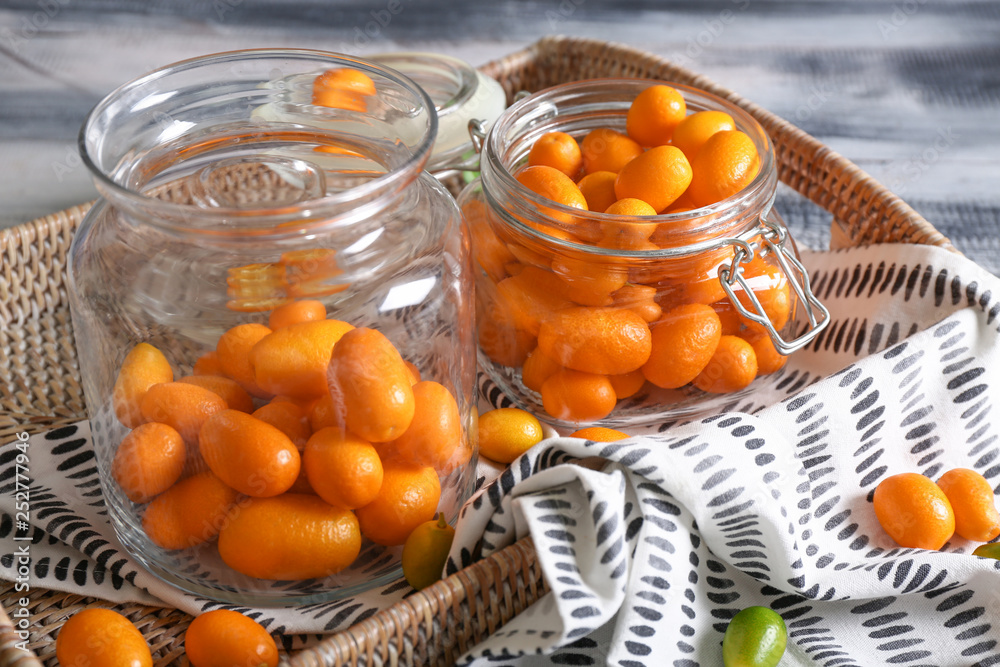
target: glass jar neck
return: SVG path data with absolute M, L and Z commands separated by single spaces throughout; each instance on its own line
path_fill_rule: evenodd
M 152 224 L 171 232 L 215 237 L 279 237 L 306 234 L 315 229 L 350 224 L 398 202 L 408 185 L 420 176 L 436 137 L 437 121 L 430 98 L 416 84 L 387 67 L 348 57 L 303 50 L 249 50 L 214 55 L 178 63 L 151 73 L 114 91 L 91 112 L 80 133 L 80 150 L 104 198 L 138 224 Z M 338 107 L 315 102 L 314 84 L 321 73 L 346 68 L 373 80 L 374 90 L 357 104 Z
M 693 210 L 660 215 L 631 217 L 586 211 L 561 205 L 538 195 L 519 183 L 514 175 L 527 164 L 527 156 L 534 142 L 546 132 L 565 132 L 580 140 L 592 129 L 609 128 L 624 132 L 628 107 L 637 94 L 654 82 L 637 79 L 593 80 L 559 86 L 523 99 L 513 105 L 501 116 L 488 135 L 481 163 L 481 180 L 484 197 L 506 222 L 525 234 L 554 245 L 607 256 L 620 254 L 624 258 L 644 257 L 649 258 L 678 256 L 695 253 L 729 239 L 752 235 L 773 206 L 778 180 L 771 142 L 759 124 L 741 109 L 693 88 L 670 83 L 683 93 L 690 110 L 722 110 L 733 117 L 737 127 L 753 139 L 761 160 L 757 176 L 738 193 L 715 204 Z M 546 234 L 538 229 L 547 226 L 571 233 L 574 226 L 611 221 L 653 225 L 670 230 L 668 245 L 658 250 L 615 250 L 578 243 Z M 524 224 L 526 219 L 542 225 Z

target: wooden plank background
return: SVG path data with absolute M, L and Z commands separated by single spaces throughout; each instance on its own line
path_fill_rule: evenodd
M 152 0 L 8 0 L 0 5 L 0 227 L 13 225 L 94 197 L 95 191 L 76 151 L 76 135 L 88 110 L 114 87 L 151 69 L 184 58 L 238 48 L 287 46 L 340 51 L 361 55 L 393 50 L 427 50 L 451 54 L 477 65 L 516 50 L 549 33 L 619 41 L 675 59 L 785 117 L 850 158 L 911 203 L 968 254 L 995 273 L 1000 272 L 1000 20 L 1000 4 L 993 2 L 933 2 L 929 0 L 729 0 L 680 2 L 585 0 L 471 2 L 398 0 L 399 13 L 388 13 L 389 0 L 335 2 L 328 0 Z M 824 248 L 828 238 L 828 215 L 785 193 L 778 202 L 801 244 Z

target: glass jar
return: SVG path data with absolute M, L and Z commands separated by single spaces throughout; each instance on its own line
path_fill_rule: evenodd
M 565 132 L 579 141 L 592 130 L 606 127 L 625 134 L 627 111 L 638 93 L 657 82 L 635 79 L 597 79 L 556 86 L 515 102 L 497 121 L 488 136 L 481 161 L 481 178 L 465 189 L 458 200 L 472 232 L 476 276 L 479 365 L 516 404 L 558 427 L 574 430 L 587 423 L 626 427 L 690 415 L 719 407 L 757 389 L 783 365 L 785 356 L 806 344 L 829 322 L 829 314 L 810 291 L 808 279 L 780 215 L 773 207 L 777 183 L 773 146 L 760 125 L 741 108 L 697 89 L 669 83 L 684 96 L 688 112 L 722 110 L 752 139 L 761 162 L 758 173 L 740 192 L 709 206 L 650 216 L 626 216 L 584 211 L 543 198 L 516 180 L 536 139 L 549 132 Z M 705 306 L 716 312 L 718 336 L 735 336 L 752 345 L 761 373 L 748 387 L 728 391 L 710 378 L 721 366 L 702 357 L 697 385 L 656 370 L 676 365 L 686 346 L 663 323 L 676 321 L 691 303 L 699 319 L 710 319 Z M 611 228 L 642 241 L 608 248 L 600 237 Z
M 370 59 L 398 71 L 414 81 L 428 94 L 434 103 L 439 123 L 438 136 L 426 169 L 442 179 L 477 169 L 479 153 L 485 134 L 506 107 L 506 95 L 500 83 L 476 70 L 460 59 L 440 54 L 416 52 L 399 52 L 372 55 Z
M 73 322 L 96 455 L 110 521 L 127 550 L 155 575 L 191 593 L 233 603 L 256 605 L 300 603 L 344 597 L 399 577 L 400 532 L 370 540 L 361 508 L 387 487 L 391 467 L 420 469 L 423 502 L 417 514 L 400 515 L 400 531 L 441 511 L 452 522 L 474 481 L 476 447 L 473 417 L 475 376 L 473 289 L 467 232 L 453 197 L 424 169 L 438 130 L 433 104 L 419 86 L 388 67 L 346 56 L 302 50 L 255 50 L 217 54 L 168 66 L 122 86 L 96 106 L 81 129 L 80 149 L 102 196 L 74 236 L 69 265 Z M 337 467 L 317 453 L 315 471 L 309 463 L 313 430 L 328 428 L 326 441 L 354 438 L 361 410 L 396 411 L 394 400 L 411 410 L 388 431 L 370 436 Z M 441 406 L 448 448 L 429 456 L 401 436 L 410 423 L 426 423 L 430 404 Z M 202 524 L 195 535 L 166 540 L 154 520 L 173 526 L 185 506 Z M 196 478 L 215 494 L 214 514 L 186 498 L 178 487 Z M 353 346 L 354 356 L 331 364 L 331 351 L 364 327 L 381 333 Z M 151 420 L 172 427 L 183 440 L 178 460 L 173 437 L 129 436 Z M 275 567 L 280 560 L 304 555 L 339 552 L 339 562 Z M 181 470 L 164 481 L 138 464 L 137 450 L 169 472 L 179 459 Z M 349 469 L 366 483 L 364 499 L 342 500 Z M 366 381 L 371 392 L 359 399 L 345 383 Z M 299 545 L 285 529 L 296 526 L 314 542 Z M 238 549 L 249 519 L 254 516 L 253 541 Z M 256 565 L 231 556 L 234 550 L 254 555 Z M 433 384 L 437 403 L 420 399 Z M 267 411 L 291 414 L 290 425 Z M 176 384 L 195 384 L 200 391 L 176 389 Z M 220 555 L 224 538 L 237 546 Z M 354 360 L 352 376 L 337 375 Z

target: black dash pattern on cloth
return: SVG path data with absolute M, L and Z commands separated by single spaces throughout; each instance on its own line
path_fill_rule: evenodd
M 453 559 L 463 550 L 485 556 L 530 533 L 552 591 L 462 658 L 461 665 L 486 665 L 502 654 L 518 664 L 721 665 L 721 640 L 730 619 L 745 606 L 766 605 L 783 615 L 790 643 L 782 664 L 844 665 L 990 665 L 1000 663 L 1000 628 L 995 620 L 997 561 L 969 556 L 976 545 L 955 535 L 940 552 L 900 548 L 881 530 L 870 504 L 874 487 L 888 475 L 913 470 L 936 480 L 945 470 L 961 466 L 977 470 L 1000 489 L 1000 433 L 994 417 L 1000 404 L 1000 355 L 1000 328 L 995 314 L 1000 282 L 970 263 L 921 248 L 899 248 L 899 252 L 853 250 L 839 254 L 843 260 L 812 272 L 812 284 L 833 315 L 828 329 L 740 404 L 749 409 L 632 430 L 634 437 L 612 444 L 563 438 L 546 441 L 513 464 L 514 483 L 487 486 L 460 521 Z M 483 398 L 498 395 L 493 379 L 482 379 Z M 575 643 L 583 632 L 597 640 L 592 647 Z M 607 462 L 595 470 L 594 456 Z

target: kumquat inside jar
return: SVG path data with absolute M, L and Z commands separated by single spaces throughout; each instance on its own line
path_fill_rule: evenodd
M 480 366 L 516 404 L 558 427 L 577 428 L 582 424 L 628 426 L 693 414 L 732 400 L 780 372 L 788 356 L 811 340 L 829 322 L 829 314 L 814 296 L 794 243 L 773 204 L 778 183 L 772 144 L 763 129 L 745 110 L 692 87 L 638 79 L 587 80 L 556 86 L 519 100 L 499 118 L 485 141 L 479 180 L 467 186 L 458 200 L 472 232 Z
M 474 303 L 468 233 L 453 197 L 426 169 L 438 127 L 432 100 L 414 81 L 378 63 L 319 51 L 250 49 L 179 62 L 121 86 L 93 109 L 81 132 L 81 150 L 102 195 L 77 231 L 69 256 L 72 317 L 103 497 L 111 523 L 124 547 L 154 575 L 192 594 L 242 605 L 284 605 L 342 598 L 399 578 L 401 547 L 415 528 L 440 514 L 453 522 L 476 478 Z

